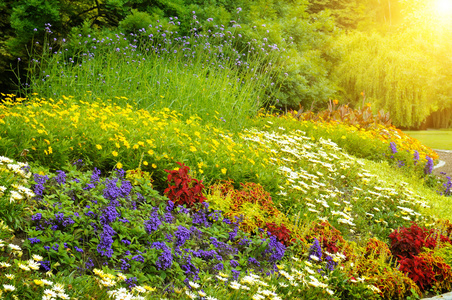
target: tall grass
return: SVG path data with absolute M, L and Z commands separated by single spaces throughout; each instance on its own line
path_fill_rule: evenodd
M 70 95 L 77 99 L 107 99 L 122 106 L 129 104 L 135 107 L 150 110 L 158 110 L 164 108 L 174 109 L 186 116 L 200 115 L 206 121 L 220 124 L 229 128 L 243 128 L 248 117 L 256 115 L 259 108 L 265 105 L 272 96 L 270 90 L 276 90 L 272 78 L 277 72 L 276 58 L 282 54 L 275 45 L 270 46 L 256 40 L 247 43 L 239 32 L 239 27 L 233 28 L 229 31 L 221 26 L 214 26 L 212 31 L 199 31 L 194 28 L 190 36 L 178 36 L 176 31 L 160 30 L 158 26 L 149 27 L 130 34 L 108 32 L 74 33 L 66 39 L 54 38 L 50 30 L 41 55 L 33 59 L 28 78 L 26 93 L 36 93 L 45 98 L 66 96 Z

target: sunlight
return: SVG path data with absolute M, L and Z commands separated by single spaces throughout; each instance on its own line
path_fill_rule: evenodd
M 436 0 L 436 9 L 439 15 L 446 16 L 451 16 L 452 14 L 452 0 Z

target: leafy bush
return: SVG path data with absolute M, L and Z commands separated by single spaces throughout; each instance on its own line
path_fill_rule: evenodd
M 436 292 L 450 291 L 452 284 L 452 273 L 451 266 L 445 263 L 446 262 L 442 258 L 431 253 L 421 253 L 417 256 L 409 257 L 402 257 L 398 260 L 400 265 L 399 269 L 405 273 L 419 286 L 422 291 L 425 291 L 432 287 L 433 287 Z
M 179 162 L 177 162 L 181 167 L 177 170 L 164 170 L 169 173 L 167 178 L 168 184 L 168 188 L 164 192 L 165 194 L 176 206 L 185 204 L 187 207 L 191 207 L 195 204 L 201 203 L 207 198 L 203 196 L 204 186 L 201 181 L 191 178 L 188 173 L 190 168 Z
M 439 241 L 443 243 L 452 243 L 447 237 L 440 234 L 434 229 L 428 229 L 420 227 L 414 222 L 409 228 L 403 227 L 397 229 L 390 234 L 389 237 L 391 240 L 391 244 L 390 248 L 393 255 L 398 258 L 412 258 L 422 252 L 423 248 L 434 249 Z

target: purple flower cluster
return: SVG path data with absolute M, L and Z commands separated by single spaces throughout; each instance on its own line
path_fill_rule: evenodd
M 176 236 L 175 247 L 180 247 L 184 245 L 186 241 L 190 239 L 191 233 L 191 231 L 185 227 L 181 225 L 180 225 L 177 230 L 174 233 L 175 238 Z
M 97 252 L 103 256 L 106 256 L 110 258 L 113 254 L 114 251 L 111 247 L 114 241 L 113 240 L 113 236 L 117 234 L 116 233 L 110 225 L 106 224 L 105 224 L 103 228 L 103 231 L 100 237 L 100 241 L 97 247 Z
M 108 200 L 115 201 L 119 198 L 127 198 L 130 193 L 132 189 L 132 185 L 131 185 L 130 181 L 122 181 L 121 183 L 121 187 L 117 187 L 118 178 L 113 178 L 111 179 L 106 179 L 105 182 L 106 187 L 105 188 L 103 192 L 103 197 Z
M 280 260 L 284 257 L 286 246 L 277 240 L 276 236 L 272 235 L 269 242 L 268 247 L 264 252 L 265 254 L 269 253 L 268 261 L 272 263 L 274 263 Z
M 156 207 L 151 214 L 149 218 L 144 224 L 145 229 L 148 234 L 150 234 L 158 229 L 161 224 L 161 220 L 159 218 L 158 213 Z
M 64 171 L 58 170 L 55 172 L 58 174 L 55 178 L 56 182 L 59 184 L 60 184 L 64 185 L 66 182 L 66 173 Z
M 326 267 L 329 271 L 333 271 L 334 269 L 338 264 L 338 263 L 334 261 L 332 257 L 328 255 L 327 257 L 326 255 L 326 259 L 327 263 Z
M 416 164 L 418 163 L 420 158 L 419 156 L 419 152 L 416 150 L 415 150 L 413 155 L 414 165 L 418 165 Z
M 434 164 L 433 159 L 428 156 L 426 156 L 427 161 L 425 166 L 424 169 L 424 174 L 431 174 L 433 170 Z
M 165 244 L 167 243 L 159 242 L 154 242 L 151 248 L 155 248 L 161 250 L 162 250 L 162 252 L 156 262 L 156 266 L 157 266 L 159 270 L 165 270 L 171 267 L 173 262 L 173 257 L 171 251 L 171 249 Z
M 452 183 L 451 176 L 446 176 L 446 180 L 448 180 L 443 184 L 444 190 L 442 193 L 443 195 L 448 196 L 452 196 Z
M 214 237 L 210 237 L 211 244 L 217 248 L 219 254 L 223 256 L 235 255 L 238 251 L 237 249 L 223 242 L 219 241 Z
M 34 174 L 34 178 L 35 184 L 33 187 L 33 192 L 35 193 L 36 197 L 36 199 L 41 200 L 45 189 L 44 185 L 49 179 L 50 178 L 46 175 L 44 175 Z
M 115 221 L 116 221 L 116 219 L 120 217 L 120 213 L 117 211 L 116 207 L 112 206 L 107 206 L 102 212 L 102 214 L 100 218 L 100 223 L 103 225 L 109 224 Z
M 41 242 L 39 238 L 28 238 L 28 239 L 32 245 L 33 244 L 40 243 Z
M 309 258 L 308 260 L 310 261 L 312 260 L 310 257 L 313 255 L 317 257 L 321 262 L 322 254 L 322 250 L 319 241 L 315 238 L 309 250 Z
M 392 154 L 398 153 L 396 144 L 394 142 L 390 142 L 390 149 Z

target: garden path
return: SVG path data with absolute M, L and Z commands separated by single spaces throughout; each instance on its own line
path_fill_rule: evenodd
M 433 173 L 439 176 L 441 172 L 445 172 L 448 176 L 452 176 L 452 150 L 434 150 L 438 153 L 440 162 L 434 169 Z M 443 165 L 441 161 L 445 163 Z
M 449 293 L 448 293 L 436 296 L 429 298 L 424 298 L 420 300 L 452 300 L 452 292 L 451 292 Z

